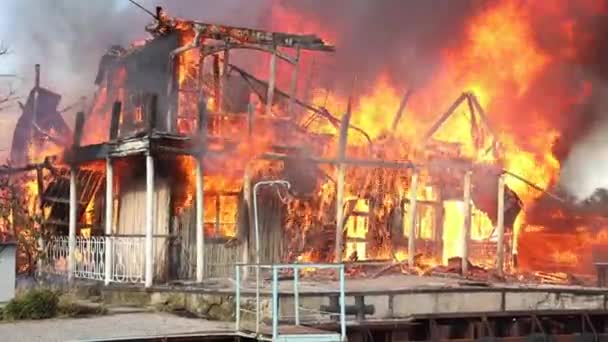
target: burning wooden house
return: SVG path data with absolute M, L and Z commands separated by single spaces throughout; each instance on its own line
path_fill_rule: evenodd
M 126 49 L 113 46 L 101 60 L 95 83 L 99 86 L 91 111 L 77 115 L 73 137 L 65 151 L 61 168 L 55 168 L 54 180 L 41 188 L 41 208 L 45 208 L 46 228 L 56 236 L 48 241 L 50 269 L 78 276 L 113 282 L 162 282 L 230 276 L 236 263 L 332 262 L 377 260 L 406 262 L 414 269 L 418 254 L 435 264 L 446 263 L 450 257 L 462 257 L 462 272 L 467 272 L 468 260 L 501 270 L 512 261 L 513 225 L 522 205 L 516 193 L 504 184 L 500 144 L 474 94 L 464 92 L 417 143 L 399 140 L 395 131 L 411 93 L 407 94 L 393 120 L 393 130 L 374 138 L 351 122 L 350 102 L 342 118 L 297 97 L 298 69 L 302 51 L 331 52 L 334 48 L 315 35 L 295 35 L 173 19 L 159 11 L 155 24 L 147 28 L 153 38 Z M 269 76 L 267 82 L 233 63 L 239 57 L 239 50 L 252 50 L 269 55 Z M 456 110 L 466 105 L 470 145 L 450 143 L 442 139 Z M 289 92 L 277 88 L 278 60 L 293 66 Z M 35 96 L 26 109 L 37 104 Z

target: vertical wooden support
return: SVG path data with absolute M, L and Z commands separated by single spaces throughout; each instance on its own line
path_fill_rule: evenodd
M 77 194 L 77 183 L 76 178 L 77 168 L 73 160 L 70 171 L 69 209 L 69 225 L 68 246 L 69 250 L 68 263 L 68 281 L 72 281 L 74 276 L 75 266 L 75 257 L 76 235 L 78 220 L 78 206 L 79 206 Z M 84 125 L 84 112 L 78 112 L 76 116 L 73 140 L 72 153 L 72 158 L 74 158 L 81 143 L 82 134 Z
M 203 165 L 204 155 L 206 148 L 207 124 L 207 103 L 205 98 L 203 97 L 199 103 L 198 134 L 199 132 L 201 149 L 196 157 L 196 241 L 196 278 L 197 282 L 202 282 L 204 278 L 205 258 L 204 248 L 205 244 L 204 229 L 204 176 Z
M 408 102 L 410 98 L 413 93 L 413 89 L 408 89 L 404 95 L 401 102 L 399 107 L 393 119 L 391 129 L 394 133 L 395 132 L 404 112 Z
M 154 221 L 155 223 L 154 213 L 154 160 L 149 151 L 146 157 L 146 204 L 145 248 L 145 287 L 149 288 L 153 285 L 154 267 L 153 237 L 154 229 Z
M 505 250 L 504 241 L 504 210 L 505 184 L 505 175 L 503 174 L 499 176 L 498 181 L 497 216 L 497 225 L 496 230 L 498 235 L 497 240 L 497 256 L 496 267 L 499 275 L 504 275 L 504 254 Z
M 247 115 L 248 133 L 248 137 L 251 138 L 253 133 L 254 113 L 254 107 L 252 103 L 250 101 L 247 106 Z
M 117 101 L 113 105 L 111 116 L 111 121 L 109 135 L 109 139 L 111 140 L 115 140 L 118 136 L 120 120 L 121 116 L 122 106 L 121 102 Z
M 221 93 L 220 100 L 221 101 L 219 104 L 220 112 L 224 113 L 226 110 L 226 106 L 225 102 L 226 96 L 228 77 L 228 67 L 230 59 L 230 54 L 228 49 L 223 52 L 223 58 L 222 71 L 220 85 L 220 95 Z
M 218 112 L 221 110 L 221 82 L 220 67 L 220 63 L 218 54 L 213 54 L 213 68 L 214 102 L 214 106 L 215 106 L 214 110 Z
M 297 91 L 299 72 L 300 50 L 300 46 L 296 46 L 296 54 L 294 62 L 294 68 L 292 76 L 290 92 L 290 97 L 288 109 L 288 114 L 290 118 L 294 118 L 295 114 L 295 103 L 297 96 Z
M 249 248 L 250 242 L 249 235 L 255 224 L 254 221 L 253 207 L 251 202 L 252 200 L 252 189 L 251 168 L 248 164 L 245 169 L 244 178 L 243 193 L 244 201 L 247 211 L 247 232 L 242 232 L 244 239 L 243 243 L 241 260 L 243 264 L 250 264 L 250 259 Z M 245 281 L 248 277 L 249 267 L 243 267 L 243 278 Z
M 158 108 L 158 96 L 154 94 L 155 95 L 151 95 L 149 100 L 147 114 L 148 114 L 147 127 L 146 127 L 148 134 L 152 134 L 156 129 L 157 128 Z
M 270 71 L 268 85 L 268 89 L 266 103 L 266 115 L 271 117 L 272 113 L 272 108 L 274 100 L 274 96 L 276 79 L 276 68 L 277 60 L 276 47 L 273 47 L 273 52 L 271 56 L 270 63 Z
M 73 282 L 75 267 L 75 253 L 76 241 L 77 219 L 77 213 L 78 209 L 77 196 L 76 168 L 72 166 L 70 173 L 69 205 L 69 225 L 68 246 L 69 250 L 68 259 L 68 281 Z
M 113 167 L 111 158 L 107 156 L 106 163 L 106 185 L 105 208 L 105 273 L 104 282 L 106 286 L 111 282 L 113 262 L 112 257 L 113 250 L 112 249 L 112 240 L 111 236 L 113 232 L 113 182 Z
M 33 111 L 33 122 L 37 124 L 38 116 L 39 100 L 40 78 L 40 64 L 36 64 L 35 67 L 35 84 L 34 91 L 35 89 L 34 95 L 33 108 L 32 113 Z
M 344 163 L 343 163 L 346 158 L 346 151 L 348 135 L 348 130 L 350 123 L 351 111 L 349 109 L 342 119 L 340 131 L 338 151 L 337 159 L 338 163 L 337 168 L 336 199 L 336 225 L 335 248 L 335 255 L 334 262 L 339 264 L 342 260 L 343 250 L 343 238 L 344 214 L 343 210 L 344 206 L 344 197 L 345 175 L 346 167 Z
M 196 278 L 197 282 L 202 282 L 204 277 L 204 239 L 204 213 L 203 170 L 202 161 L 200 157 L 198 157 L 196 163 L 196 252 Z
M 75 152 L 77 147 L 79 147 L 81 144 L 82 137 L 85 118 L 84 112 L 78 112 L 76 115 L 74 134 L 73 141 L 73 145 L 74 147 L 73 152 Z
M 462 262 L 461 266 L 462 274 L 465 275 L 468 273 L 468 250 L 470 234 L 471 224 L 471 193 L 472 171 L 466 171 L 464 179 L 464 189 L 463 193 L 464 211 L 464 222 L 462 236 Z
M 44 204 L 43 193 L 44 189 L 43 180 L 43 167 L 37 167 L 36 170 L 37 183 L 38 205 L 38 209 L 40 213 L 41 220 L 39 230 L 38 247 L 39 255 L 45 252 L 45 241 L 43 237 L 45 228 L 44 223 Z M 38 257 L 37 266 L 37 271 L 39 275 L 43 268 L 43 258 Z
M 419 172 L 417 169 L 413 169 L 411 180 L 410 193 L 409 209 L 408 214 L 409 219 L 408 234 L 408 265 L 411 269 L 415 267 L 415 246 L 416 234 L 415 234 L 417 211 L 417 192 Z

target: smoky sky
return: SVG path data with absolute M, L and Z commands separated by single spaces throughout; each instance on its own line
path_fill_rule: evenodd
M 319 23 L 328 28 L 336 35 L 334 44 L 338 47 L 331 64 L 331 77 L 337 77 L 346 81 L 356 75 L 363 85 L 375 79 L 379 74 L 387 72 L 394 84 L 418 87 L 424 85 L 429 79 L 440 61 L 441 50 L 458 45 L 463 38 L 463 30 L 467 18 L 482 8 L 477 1 L 446 1 L 440 0 L 418 1 L 386 0 L 378 1 L 356 0 L 337 0 L 327 1 L 305 0 L 293 1 L 283 0 L 280 4 L 286 8 Z
M 100 1 L 64 0 L 41 1 L 37 0 L 3 0 L 3 12 L 0 16 L 0 40 L 10 47 L 11 55 L 0 61 L 1 72 L 16 72 L 21 77 L 17 84 L 21 93 L 25 94 L 32 86 L 35 63 L 42 64 L 42 84 L 64 95 L 64 106 L 67 101 L 91 94 L 97 66 L 100 58 L 110 46 L 116 44 L 127 46 L 132 41 L 148 37 L 144 29 L 146 24 L 151 22 L 152 18 L 125 0 L 104 0 Z M 172 15 L 215 22 L 245 25 L 255 25 L 260 22 L 259 9 L 265 8 L 267 1 L 257 0 L 244 1 L 230 0 L 141 0 L 140 3 L 153 11 L 156 5 L 162 6 Z

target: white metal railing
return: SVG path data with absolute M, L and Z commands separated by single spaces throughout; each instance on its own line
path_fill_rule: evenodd
M 110 237 L 110 247 L 112 263 L 111 276 L 111 281 L 122 283 L 143 283 L 145 279 L 144 277 L 145 259 L 145 238 L 141 237 Z
M 74 276 L 77 278 L 97 280 L 103 280 L 105 276 L 105 256 L 106 246 L 104 237 L 80 237 L 76 237 L 75 251 Z
M 54 237 L 48 240 L 45 245 L 44 255 L 44 259 L 42 263 L 43 267 L 42 271 L 51 274 L 68 274 L 67 262 L 69 253 L 69 241 L 67 236 L 63 236 L 61 237 Z
M 236 306 L 235 313 L 235 328 L 237 332 L 241 330 L 241 313 L 244 312 L 255 316 L 255 331 L 256 335 L 260 335 L 260 326 L 262 319 L 261 296 L 264 279 L 260 275 L 260 270 L 271 271 L 271 303 L 270 308 L 272 319 L 272 341 L 276 340 L 279 336 L 279 320 L 283 318 L 289 318 L 296 326 L 301 325 L 307 315 L 303 312 L 311 313 L 317 320 L 319 315 L 338 316 L 340 324 L 340 337 L 342 341 L 346 340 L 345 270 L 344 264 L 284 264 L 264 265 L 236 264 L 235 285 L 235 302 Z M 319 270 L 322 269 L 332 269 L 338 272 L 338 282 L 337 287 L 339 312 L 335 313 L 331 312 L 325 312 L 300 305 L 300 285 L 299 274 L 304 271 Z M 241 273 L 251 268 L 255 269 L 255 299 L 253 308 L 243 305 L 241 302 L 244 290 L 244 286 Z M 279 310 L 279 295 L 284 297 L 290 294 L 293 296 L 293 316 L 282 316 Z M 279 285 L 279 271 L 284 271 L 293 272 L 293 288 L 289 289 L 285 288 L 281 289 Z
M 110 281 L 121 283 L 144 283 L 145 247 L 145 239 L 140 237 L 89 237 L 76 237 L 74 255 L 74 278 L 104 281 L 105 278 L 106 264 L 105 256 L 108 251 L 110 254 Z M 46 242 L 45 247 L 43 266 L 42 271 L 50 274 L 63 275 L 68 275 L 69 239 L 66 235 L 58 237 L 53 237 Z

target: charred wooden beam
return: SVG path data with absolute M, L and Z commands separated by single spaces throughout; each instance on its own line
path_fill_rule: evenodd
M 411 181 L 410 192 L 409 212 L 408 219 L 409 217 L 408 236 L 408 265 L 412 270 L 415 266 L 415 241 L 416 239 L 415 234 L 417 211 L 417 196 L 418 182 L 419 174 L 417 169 L 413 169 Z
M 323 108 L 317 108 L 303 101 L 296 98 L 294 99 L 294 103 L 309 111 L 310 111 L 327 120 L 333 126 L 337 128 L 341 125 L 341 120 L 333 115 Z M 230 65 L 230 68 L 239 74 L 255 92 L 255 87 L 253 87 L 253 82 L 265 89 L 269 87 L 268 83 L 255 77 L 237 66 Z M 371 145 L 373 142 L 370 136 L 363 129 L 351 124 L 349 128 L 359 132 Z M 286 99 L 290 99 L 290 95 L 276 87 L 275 88 L 274 94 Z M 257 96 L 265 102 L 267 94 L 262 94 L 256 92 Z
M 157 129 L 158 111 L 158 95 L 154 94 L 150 96 L 147 111 L 147 130 L 148 134 L 152 134 Z
M 82 138 L 85 119 L 85 115 L 84 112 L 78 112 L 76 115 L 74 134 L 73 141 L 73 145 L 75 148 L 80 147 Z
M 348 108 L 346 113 L 343 117 L 340 132 L 338 148 L 336 159 L 338 163 L 337 167 L 336 200 L 336 227 L 335 250 L 335 255 L 334 262 L 338 263 L 342 261 L 343 249 L 343 242 L 344 208 L 344 198 L 345 174 L 346 168 L 344 162 L 346 158 L 346 152 L 348 136 L 348 128 L 350 123 L 351 113 L 351 98 L 349 102 Z
M 391 129 L 393 133 L 395 132 L 404 112 L 408 102 L 413 93 L 413 89 L 409 88 L 411 89 L 408 89 L 403 97 L 399 107 L 394 117 L 392 124 Z
M 271 117 L 272 113 L 272 107 L 274 103 L 274 97 L 276 84 L 276 74 L 277 56 L 276 51 L 273 51 L 271 56 L 269 68 L 270 68 L 269 73 L 269 77 L 267 93 L 266 102 L 266 115 Z M 276 47 L 273 47 L 273 50 L 277 50 Z
M 458 98 L 431 127 L 427 132 L 422 140 L 424 144 L 435 134 L 454 112 L 461 104 L 463 102 L 467 99 L 468 95 L 467 93 L 462 93 Z
M 300 48 L 296 46 L 296 52 L 294 68 L 292 76 L 290 92 L 290 99 L 288 109 L 288 113 L 291 118 L 294 118 L 295 114 L 294 112 L 295 108 L 295 102 L 297 95 L 297 91 L 299 71 L 300 53 Z
M 462 239 L 462 248 L 461 269 L 462 275 L 467 275 L 469 266 L 468 255 L 469 255 L 468 250 L 470 237 L 471 223 L 471 213 L 472 173 L 470 170 L 465 173 L 464 184 L 464 191 L 463 195 L 464 209 L 464 219 Z
M 257 44 L 269 46 L 275 46 L 291 48 L 299 47 L 306 50 L 333 52 L 335 49 L 332 45 L 327 45 L 323 40 L 315 35 L 300 35 L 267 31 L 223 25 L 218 25 L 192 21 L 182 21 L 182 23 L 194 27 L 198 26 L 203 37 L 235 44 Z
M 109 134 L 109 138 L 110 140 L 114 140 L 118 138 L 119 125 L 121 117 L 122 108 L 122 104 L 120 101 L 116 101 L 113 105 L 111 115 L 111 121 Z
M 504 237 L 505 233 L 504 226 L 504 215 L 505 193 L 505 175 L 500 175 L 498 181 L 497 217 L 497 221 L 496 228 L 498 237 L 497 240 L 497 247 L 496 268 L 499 275 L 503 275 L 504 269 Z

